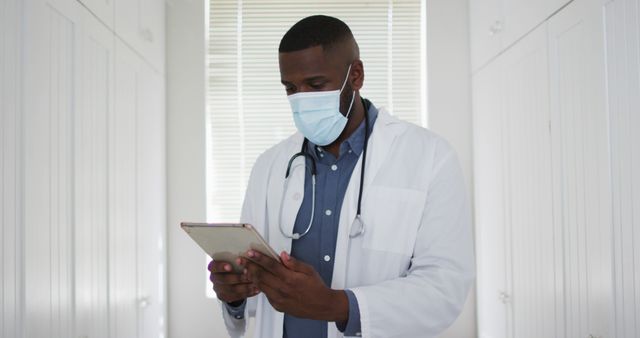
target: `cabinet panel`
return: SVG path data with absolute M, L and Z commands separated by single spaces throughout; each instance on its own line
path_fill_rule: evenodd
M 564 337 L 557 332 L 563 318 L 557 313 L 559 288 L 556 272 L 559 265 L 557 247 L 560 237 L 553 225 L 551 197 L 552 192 L 549 123 L 549 92 L 546 26 L 537 29 L 506 53 L 500 61 L 504 68 L 504 81 L 506 149 L 506 171 L 505 180 L 508 186 L 506 198 L 507 221 L 510 226 L 507 232 L 510 242 L 507 260 L 510 293 L 513 297 L 510 337 Z
M 164 79 L 136 53 L 120 42 L 116 50 L 114 33 L 76 0 L 26 0 L 0 5 L 0 39 L 0 103 L 2 110 L 0 129 L 0 172 L 3 182 L 0 192 L 2 207 L 0 222 L 2 226 L 0 272 L 3 278 L 0 288 L 0 335 L 10 337 L 127 337 L 159 337 L 165 334 L 164 265 L 165 256 L 164 119 Z M 20 26 L 24 27 L 24 41 L 16 40 Z M 19 59 L 29 66 L 22 68 L 16 63 Z M 145 300 L 150 305 L 142 310 Z M 17 24 L 23 17 L 24 25 Z
M 508 337 L 638 337 L 636 326 L 640 321 L 640 269 L 636 262 L 640 261 L 640 236 L 634 216 L 640 208 L 636 195 L 640 192 L 640 180 L 634 168 L 640 166 L 639 138 L 633 133 L 640 125 L 640 44 L 640 5 L 637 0 L 584 0 L 573 1 L 475 75 L 474 92 L 491 85 L 492 81 L 505 99 L 504 109 L 506 124 L 503 128 L 506 172 L 504 180 L 507 186 L 504 207 L 508 212 L 506 225 L 507 286 L 512 296 L 512 308 L 507 311 Z M 504 79 L 483 82 L 481 74 L 492 68 L 502 68 Z M 492 319 L 479 315 L 480 331 L 492 324 Z M 476 164 L 483 165 L 481 157 L 488 158 L 483 149 L 476 148 Z M 491 180 L 477 172 L 476 180 Z M 476 98 L 478 102 L 490 102 L 486 97 Z M 482 108 L 474 107 L 474 118 Z M 477 210 L 480 218 L 487 210 Z M 500 246 L 501 237 L 492 241 Z M 482 183 L 478 182 L 476 188 L 481 191 Z M 492 95 L 488 90 L 483 96 Z
M 110 167 L 113 220 L 110 224 L 113 257 L 112 266 L 112 334 L 116 337 L 163 337 L 166 331 L 165 260 L 165 213 L 166 207 L 165 176 L 165 130 L 164 87 L 162 77 L 120 41 L 116 41 L 116 76 L 115 110 L 110 123 L 113 148 Z
M 552 140 L 554 171 L 554 194 L 555 224 L 563 230 L 564 244 L 562 254 L 564 266 L 566 337 L 585 337 L 592 336 L 611 337 L 610 323 L 612 286 L 611 279 L 611 216 L 608 137 L 607 123 L 602 12 L 597 0 L 574 1 L 549 21 L 550 69 L 551 78 Z
M 504 0 L 504 7 L 507 28 L 505 29 L 504 38 L 507 45 L 514 42 L 545 20 L 551 13 L 547 13 L 546 1 L 534 0 Z
M 140 314 L 140 337 L 164 337 L 166 330 L 166 307 L 165 268 L 166 264 L 165 213 L 158 210 L 166 210 L 165 135 L 164 87 L 162 77 L 145 64 L 140 62 L 139 76 L 137 123 L 137 180 L 138 230 L 139 234 L 137 243 L 138 253 L 139 298 Z
M 110 250 L 111 254 L 110 269 L 111 333 L 113 337 L 138 337 L 138 327 L 137 323 L 138 313 L 138 254 L 136 249 L 139 233 L 137 224 L 138 214 L 136 172 L 136 154 L 137 106 L 139 91 L 138 57 L 123 44 L 116 40 L 115 59 L 115 83 L 117 83 L 115 95 L 115 109 L 109 124 L 109 137 L 111 141 L 109 171 L 109 205 L 110 213 L 109 226 Z
M 545 22 L 552 14 L 573 0 L 470 0 L 470 34 L 472 57 L 472 70 L 476 71 L 499 54 L 510 47 L 517 41 Z
M 475 75 L 473 81 L 473 115 L 474 153 L 475 211 L 477 263 L 478 331 L 480 338 L 507 338 L 507 308 L 510 301 L 506 284 L 506 233 L 504 188 L 504 143 L 504 115 L 502 89 L 503 74 L 500 65 L 493 63 Z
M 115 5 L 114 7 L 115 0 L 78 0 L 83 4 L 105 24 L 112 29 L 114 28 L 114 15 Z
M 115 7 L 115 30 L 117 35 L 137 52 L 159 72 L 164 74 L 165 26 L 165 9 L 163 0 L 116 0 Z
M 477 70 L 494 57 L 502 50 L 502 41 L 505 19 L 503 11 L 503 4 L 504 0 L 470 0 L 470 35 L 472 70 Z
M 478 239 L 479 333 L 481 337 L 564 337 L 562 304 L 562 232 L 553 225 L 551 142 L 550 133 L 548 55 L 546 26 L 541 26 L 474 76 L 474 109 L 476 208 L 478 227 Z
M 73 301 L 73 230 L 73 118 L 78 111 L 77 92 L 78 70 L 74 60 L 78 59 L 75 43 L 78 39 L 80 12 L 79 4 L 74 1 L 40 1 L 33 0 L 25 2 L 25 60 L 24 97 L 25 127 L 24 170 L 25 292 L 25 333 L 27 337 L 73 337 L 74 306 Z
M 615 308 L 615 337 L 628 338 L 640 336 L 640 230 L 640 170 L 640 135 L 638 131 L 640 127 L 640 59 L 640 0 L 612 0 L 605 5 L 606 38 L 606 54 L 610 132 L 613 221 Z
M 81 39 L 76 43 L 80 57 L 77 63 L 80 74 L 80 85 L 78 89 L 80 104 L 80 108 L 75 120 L 75 140 L 74 144 L 75 164 L 74 172 L 75 182 L 75 275 L 76 333 L 82 337 L 108 337 L 109 320 L 109 291 L 108 204 L 108 121 L 113 112 L 113 56 L 114 41 L 113 34 L 87 11 L 83 9 Z
M 573 0 L 504 0 L 505 24 L 506 28 L 504 34 L 505 47 L 511 44 L 519 39 L 549 18 L 555 12 Z
M 23 169 L 21 156 L 22 152 L 22 130 L 21 81 L 22 57 L 21 51 L 22 37 L 20 27 L 22 27 L 22 2 L 18 0 L 6 0 L 0 10 L 0 197 L 0 337 L 22 337 L 21 329 L 23 302 L 23 281 L 22 277 L 23 261 L 22 252 L 23 248 L 22 189 L 22 177 Z

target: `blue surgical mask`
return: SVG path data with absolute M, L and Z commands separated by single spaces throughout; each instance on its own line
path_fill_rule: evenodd
M 340 90 L 311 92 L 303 92 L 289 95 L 288 98 L 293 114 L 294 121 L 297 128 L 303 135 L 313 143 L 320 146 L 325 146 L 330 144 L 338 138 L 346 126 L 348 119 L 355 97 L 355 91 L 353 91 L 352 98 L 346 116 L 340 113 L 340 95 L 346 84 L 350 73 L 351 66 L 349 66 L 345 80 Z

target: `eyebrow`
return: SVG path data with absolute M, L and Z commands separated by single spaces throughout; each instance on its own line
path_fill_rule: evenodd
M 318 80 L 323 80 L 328 79 L 328 77 L 323 75 L 316 75 L 318 76 L 314 76 L 307 78 L 306 77 L 303 81 L 307 83 L 312 82 Z M 292 84 L 289 82 L 284 80 L 280 80 L 283 85 Z

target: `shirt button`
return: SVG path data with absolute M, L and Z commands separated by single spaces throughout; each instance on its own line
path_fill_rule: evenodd
M 300 193 L 294 193 L 296 194 L 292 194 L 294 195 L 292 196 L 294 200 L 300 200 L 301 196 L 302 197 Z
M 336 171 L 338 168 L 338 166 L 334 164 L 334 165 L 331 166 L 332 171 Z
M 333 213 L 332 212 L 330 209 L 327 209 L 325 212 L 326 215 L 329 216 Z
M 325 255 L 324 257 L 324 261 L 327 262 L 328 262 L 332 259 L 331 258 L 329 255 Z

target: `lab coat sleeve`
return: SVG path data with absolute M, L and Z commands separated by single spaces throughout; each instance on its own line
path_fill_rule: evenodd
M 416 240 L 410 267 L 406 276 L 367 286 L 351 288 L 358 300 L 363 337 L 435 337 L 452 324 L 460 313 L 475 275 L 471 221 L 468 198 L 461 169 L 454 153 L 450 146 L 441 144 L 441 160 L 436 159 L 432 170 L 433 175 L 428 186 L 426 202 Z
M 266 154 L 262 154 L 257 160 L 252 170 L 245 194 L 242 210 L 240 222 L 250 224 L 256 228 L 261 234 L 265 234 L 264 227 L 266 223 L 266 184 L 269 172 L 266 159 Z M 231 337 L 244 337 L 248 324 L 249 317 L 255 317 L 257 305 L 257 297 L 252 297 L 246 300 L 243 318 L 237 318 L 229 312 L 225 304 L 221 302 L 223 318 L 228 332 Z

